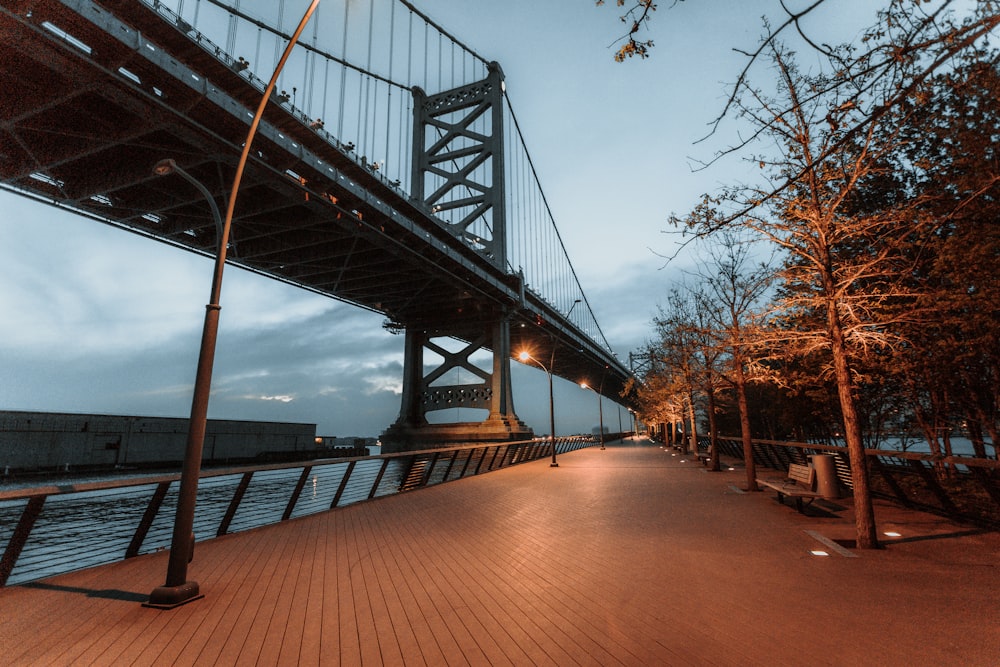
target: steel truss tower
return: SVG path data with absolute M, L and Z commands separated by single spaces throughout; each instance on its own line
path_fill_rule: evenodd
M 491 62 L 487 79 L 430 96 L 414 87 L 413 174 L 413 198 L 426 205 L 443 226 L 503 272 L 507 267 L 504 174 L 503 74 L 498 64 Z M 382 435 L 383 451 L 406 451 L 445 442 L 483 442 L 528 439 L 534 434 L 515 414 L 512 397 L 511 372 L 511 343 L 509 313 L 503 313 L 484 323 L 482 334 L 457 352 L 450 352 L 432 341 L 433 335 L 424 329 L 406 328 L 402 407 L 397 421 Z M 429 424 L 426 418 L 428 412 L 459 407 L 489 410 L 485 421 L 438 424 Z M 455 369 L 463 370 L 479 381 L 469 384 L 433 384 Z M 492 349 L 493 361 L 491 373 L 471 363 L 470 355 L 483 348 Z M 442 364 L 424 374 L 424 350 L 429 350 L 442 358 Z M 442 321 L 439 332 L 446 332 L 449 324 Z

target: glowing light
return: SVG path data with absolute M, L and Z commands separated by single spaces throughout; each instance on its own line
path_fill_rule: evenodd
M 815 556 L 820 556 L 825 557 L 830 555 L 826 552 L 821 550 L 812 550 L 810 553 Z

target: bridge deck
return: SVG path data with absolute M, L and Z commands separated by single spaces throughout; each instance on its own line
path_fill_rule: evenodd
M 977 532 L 929 515 L 878 504 L 879 528 L 903 534 L 878 552 L 839 551 L 819 543 L 815 535 L 838 541 L 853 536 L 850 501 L 818 501 L 808 516 L 777 505 L 772 493 L 739 494 L 743 470 L 714 473 L 657 447 L 629 442 L 603 451 L 594 448 L 565 455 L 556 471 L 542 461 L 199 544 L 191 572 L 206 594 L 205 599 L 166 613 L 138 605 L 165 573 L 165 553 L 0 591 L 0 651 L 6 664 L 468 664 L 629 665 L 742 664 L 995 664 L 1000 648 L 996 595 L 1000 587 L 1000 534 Z M 811 556 L 813 548 L 829 551 L 830 557 Z

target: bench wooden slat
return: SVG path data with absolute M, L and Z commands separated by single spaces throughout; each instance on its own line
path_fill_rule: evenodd
M 783 479 L 776 479 L 756 478 L 757 484 L 774 489 L 777 493 L 778 501 L 783 503 L 783 497 L 788 496 L 794 498 L 799 512 L 803 512 L 803 498 L 808 498 L 810 503 L 816 498 L 823 495 L 814 490 L 815 478 L 815 469 L 811 466 L 791 463 L 789 467 L 787 477 Z

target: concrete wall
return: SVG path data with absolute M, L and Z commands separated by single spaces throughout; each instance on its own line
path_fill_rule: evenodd
M 83 469 L 126 467 L 148 467 L 173 464 L 182 461 L 187 438 L 188 419 L 84 414 L 0 411 L 0 474 L 7 471 Z M 267 456 L 274 458 L 294 458 L 295 452 L 311 452 L 316 449 L 315 424 L 208 420 L 202 461 L 211 464 L 251 460 Z

